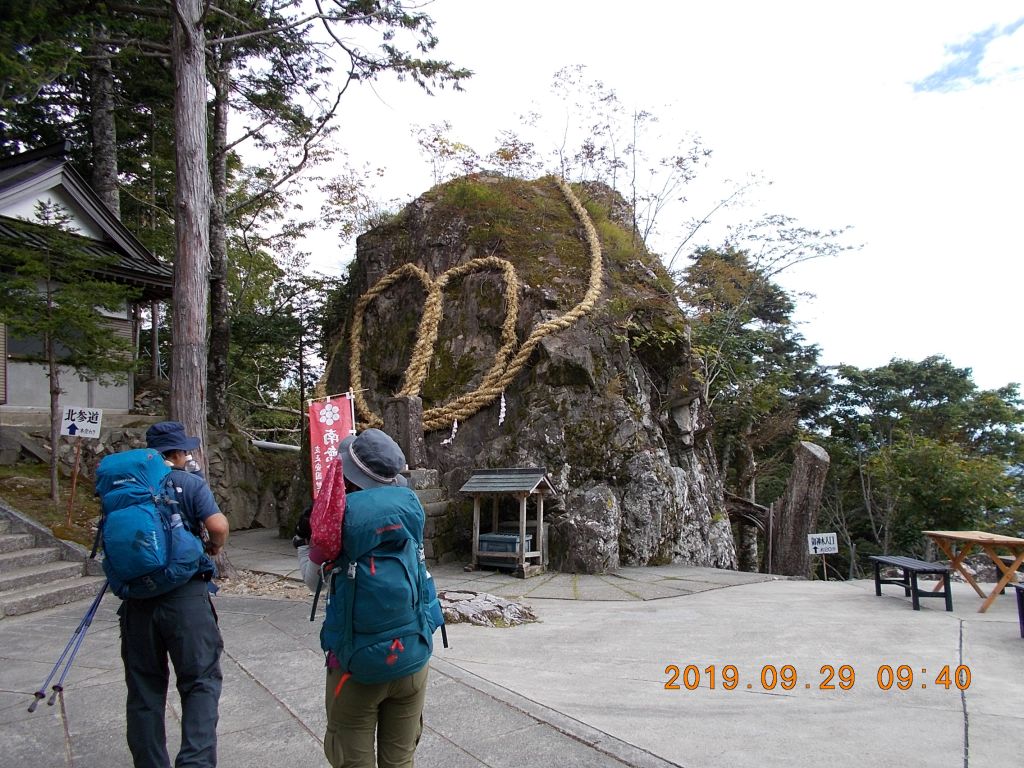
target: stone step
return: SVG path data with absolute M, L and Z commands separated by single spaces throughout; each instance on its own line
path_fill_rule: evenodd
M 434 488 L 438 486 L 439 474 L 436 469 L 412 469 L 408 474 L 409 486 L 415 490 L 429 488 Z
M 56 561 L 60 559 L 60 554 L 57 548 L 51 547 L 34 547 L 0 555 L 0 575 L 16 569 L 33 566 Z
M 63 579 L 70 579 L 83 574 L 83 563 L 72 561 L 56 561 L 37 565 L 14 569 L 0 575 L 0 593 L 16 590 L 35 585 L 40 585 Z
M 94 598 L 104 582 L 105 578 L 83 576 L 25 588 L 0 595 L 0 617 L 20 615 L 89 598 Z
M 34 534 L 16 533 L 9 533 L 0 535 L 0 554 L 13 552 L 28 549 L 34 547 L 36 542 Z
M 419 500 L 423 505 L 446 500 L 446 490 L 439 488 L 426 488 L 414 490 Z
M 449 505 L 449 501 L 437 501 L 424 504 L 423 505 L 427 517 L 432 517 L 441 516 L 447 513 Z

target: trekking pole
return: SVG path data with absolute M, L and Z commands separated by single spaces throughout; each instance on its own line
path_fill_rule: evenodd
M 52 688 L 52 693 L 47 703 L 51 707 L 55 702 L 57 696 L 64 691 L 63 684 L 85 637 L 87 631 L 98 609 L 103 596 L 107 588 L 108 584 L 105 580 L 99 593 L 83 619 L 83 623 L 57 683 Z
M 35 711 L 40 701 L 46 698 L 46 690 L 58 670 L 64 664 L 64 670 L 58 682 L 54 687 L 54 693 L 48 704 L 53 705 L 58 686 L 63 691 L 63 683 L 75 655 L 80 647 L 86 631 L 91 623 L 108 586 L 108 582 L 104 581 L 102 587 L 72 635 L 53 668 L 39 689 L 34 692 L 34 700 L 27 710 L 31 713 Z
M 98 604 L 90 608 L 92 609 L 86 615 L 88 619 L 79 633 L 61 674 L 56 684 L 52 685 L 52 693 L 47 702 L 48 706 L 53 706 L 58 695 L 62 693 L 64 689 L 63 685 L 67 675 L 85 637 L 85 634 L 96 612 Z

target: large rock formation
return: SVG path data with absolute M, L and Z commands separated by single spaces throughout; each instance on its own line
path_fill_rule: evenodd
M 602 572 L 621 566 L 676 562 L 735 568 L 736 555 L 710 441 L 708 412 L 693 377 L 686 321 L 674 298 L 673 284 L 657 258 L 648 254 L 635 236 L 622 198 L 599 186 L 574 187 L 596 227 L 603 251 L 600 291 L 595 307 L 568 328 L 544 335 L 517 376 L 504 388 L 504 420 L 500 397 L 460 422 L 454 440 L 447 424 L 426 433 L 427 465 L 437 469 L 452 499 L 475 467 L 545 466 L 560 496 L 544 508 L 551 525 L 551 566 L 565 571 Z M 351 332 L 357 299 L 400 265 L 415 263 L 433 278 L 473 259 L 493 255 L 513 263 L 518 278 L 515 334 L 520 345 L 539 324 L 565 314 L 586 296 L 593 267 L 583 227 L 552 177 L 530 182 L 476 175 L 433 188 L 392 219 L 361 236 L 348 279 L 332 299 L 328 329 L 333 339 L 326 386 L 334 393 L 350 386 Z M 500 349 L 508 300 L 506 279 L 499 270 L 484 267 L 451 281 L 444 289 L 443 310 L 427 373 L 419 392 L 426 412 L 480 386 Z M 369 409 L 383 414 L 385 400 L 402 389 L 416 342 L 427 292 L 421 280 L 401 278 L 360 309 L 359 377 Z M 468 502 L 453 506 L 446 540 L 433 548 L 469 550 Z

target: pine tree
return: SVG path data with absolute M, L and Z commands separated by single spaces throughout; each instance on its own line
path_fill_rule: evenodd
M 27 341 L 40 340 L 32 360 L 46 365 L 50 393 L 51 501 L 58 502 L 58 445 L 61 419 L 61 377 L 72 370 L 83 380 L 94 378 L 102 382 L 123 380 L 132 366 L 132 349 L 128 340 L 111 333 L 110 325 L 101 312 L 124 313 L 133 294 L 129 288 L 102 279 L 101 275 L 114 259 L 98 256 L 94 250 L 87 250 L 88 241 L 74 234 L 67 211 L 52 203 L 40 202 L 36 210 L 38 225 L 30 223 L 9 224 L 30 235 L 32 244 L 6 245 L 0 248 L 0 259 L 6 271 L 0 289 L 0 320 L 11 336 Z

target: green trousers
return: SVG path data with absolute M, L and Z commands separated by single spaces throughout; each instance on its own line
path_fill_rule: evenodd
M 422 732 L 422 711 L 425 699 L 429 664 L 425 664 L 418 672 L 386 683 L 367 685 L 348 679 L 335 694 L 342 674 L 336 670 L 327 671 L 325 701 L 328 722 L 324 742 L 325 755 L 333 768 L 412 768 L 414 753 Z M 374 747 L 376 737 L 376 762 Z

